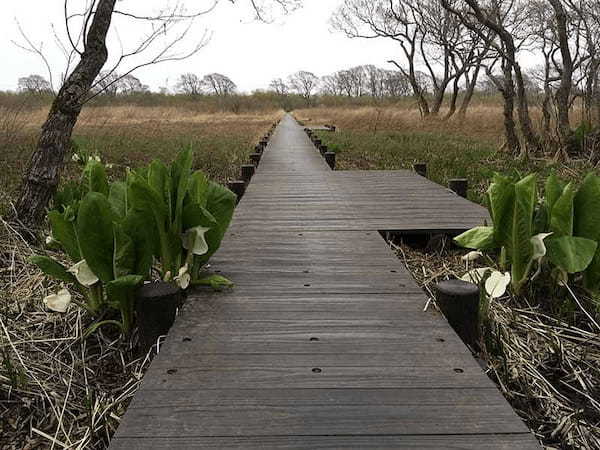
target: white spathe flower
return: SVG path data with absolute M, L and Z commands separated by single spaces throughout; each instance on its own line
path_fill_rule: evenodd
M 511 278 L 510 274 L 507 272 L 503 274 L 498 271 L 492 271 L 491 275 L 488 278 L 485 283 L 485 288 L 487 293 L 490 298 L 498 298 L 504 295 L 509 284 L 510 284 Z
M 76 153 L 74 153 L 71 158 L 73 162 L 79 162 L 81 160 L 80 156 Z
M 205 254 L 208 252 L 209 248 L 205 238 L 205 234 L 210 228 L 200 226 L 191 228 L 186 231 L 182 239 L 183 243 L 183 247 L 187 250 L 192 252 L 195 255 L 200 256 Z
M 108 165 L 107 163 L 105 167 L 108 169 L 112 169 L 114 166 L 114 165 L 109 163 Z
M 534 236 L 530 239 L 533 249 L 532 255 L 532 259 L 539 263 L 542 258 L 546 255 L 547 251 L 544 241 L 544 239 L 548 237 L 554 233 L 541 233 Z
M 62 313 L 66 312 L 69 305 L 72 299 L 71 295 L 67 289 L 61 289 L 55 294 L 50 295 L 45 297 L 43 301 L 47 308 L 53 311 Z
M 72 273 L 76 278 L 79 283 L 84 286 L 89 287 L 93 285 L 99 281 L 99 279 L 88 266 L 85 260 L 82 260 L 67 270 Z
M 95 161 L 100 162 L 101 162 L 101 160 L 100 156 L 97 156 L 97 154 L 94 158 Z
M 475 261 L 484 255 L 481 251 L 471 251 L 460 258 L 464 261 L 468 262 L 472 262 Z
M 487 272 L 494 270 L 489 267 L 485 267 L 483 268 L 479 268 L 473 269 L 468 272 L 460 278 L 463 281 L 469 282 L 475 284 L 479 284 L 484 278 Z
M 186 263 L 184 266 L 180 268 L 178 274 L 174 279 L 174 280 L 179 287 L 183 290 L 187 289 L 188 288 L 191 281 L 191 276 L 188 271 L 188 266 Z

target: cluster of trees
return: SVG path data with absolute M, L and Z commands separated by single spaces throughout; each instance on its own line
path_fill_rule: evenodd
M 361 65 L 320 77 L 309 71 L 299 71 L 289 76 L 286 80 L 279 78 L 272 80 L 268 89 L 284 99 L 290 94 L 296 94 L 305 100 L 308 105 L 316 94 L 335 96 L 358 97 L 368 96 L 373 98 L 394 97 L 400 97 L 410 94 L 410 86 L 407 79 L 402 72 L 395 70 L 385 70 L 372 65 Z
M 205 94 L 221 96 L 227 96 L 236 92 L 237 86 L 230 78 L 225 75 L 218 73 L 207 74 L 201 78 L 195 74 L 191 73 L 181 74 L 175 86 L 176 91 L 183 94 L 192 95 L 198 95 Z
M 345 0 L 332 17 L 332 26 L 352 38 L 386 38 L 398 43 L 398 58 L 391 60 L 407 81 L 424 117 L 439 115 L 443 104 L 448 103 L 446 118 L 466 112 L 478 83 L 484 81 L 502 95 L 504 102 L 504 120 L 507 149 L 517 155 L 539 154 L 550 150 L 563 157 L 574 151 L 574 135 L 569 116 L 576 104 L 581 104 L 584 122 L 598 126 L 600 122 L 599 82 L 600 56 L 600 0 L 425 0 L 417 2 L 410 0 Z M 541 94 L 542 127 L 534 127 L 529 105 Z M 527 61 L 537 61 L 539 66 L 529 75 L 526 69 Z

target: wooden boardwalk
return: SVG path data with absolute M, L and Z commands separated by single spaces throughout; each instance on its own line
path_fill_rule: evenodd
M 232 293 L 192 295 L 155 359 L 112 442 L 112 449 L 396 449 L 537 449 L 538 444 L 442 317 L 433 311 L 423 312 L 426 297 L 380 236 L 377 230 L 462 230 L 481 223 L 488 217 L 483 209 L 410 172 L 332 172 L 295 121 L 287 115 L 276 131 L 258 170 L 236 212 L 232 228 L 212 263 L 213 269 L 237 283 Z

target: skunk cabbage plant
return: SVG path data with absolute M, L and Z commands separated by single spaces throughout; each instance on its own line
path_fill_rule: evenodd
M 230 282 L 222 277 L 200 278 L 200 270 L 219 247 L 232 218 L 236 197 L 232 192 L 206 179 L 202 172 L 192 172 L 192 152 L 188 149 L 180 153 L 170 168 L 158 161 L 153 161 L 148 167 L 129 172 L 125 180 L 109 183 L 103 164 L 92 158 L 86 165 L 79 184 L 71 183 L 55 197 L 55 209 L 48 214 L 52 235 L 48 242 L 56 243 L 73 263 L 71 267 L 66 267 L 56 260 L 46 256 L 34 256 L 30 260 L 49 276 L 74 286 L 86 299 L 85 307 L 93 314 L 99 317 L 108 309 L 120 311 L 120 321 L 103 321 L 120 325 L 124 332 L 129 332 L 134 324 L 134 309 L 135 291 L 145 281 L 151 280 L 152 273 L 158 271 L 164 280 L 176 282 L 183 290 L 191 284 L 203 284 L 216 287 L 231 286 Z M 72 298 L 63 288 L 59 293 L 44 299 L 49 308 L 63 312 Z
M 578 189 L 572 183 L 564 184 L 553 174 L 545 181 L 544 196 L 540 198 L 537 191 L 537 180 L 535 175 L 530 175 L 518 181 L 496 174 L 487 192 L 487 199 L 492 225 L 473 228 L 454 239 L 462 247 L 480 251 L 499 250 L 499 269 L 509 271 L 513 292 L 518 293 L 527 282 L 538 275 L 546 261 L 558 281 L 566 281 L 570 274 L 584 273 L 584 283 L 586 288 L 596 292 L 600 287 L 600 251 L 597 244 L 600 239 L 600 177 L 589 174 Z M 533 268 L 537 269 L 532 276 Z

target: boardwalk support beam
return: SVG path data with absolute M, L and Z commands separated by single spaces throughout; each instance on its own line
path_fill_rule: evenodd
M 427 164 L 425 163 L 415 163 L 413 166 L 413 170 L 419 175 L 423 177 L 427 178 Z
M 449 189 L 454 192 L 458 195 L 464 198 L 467 198 L 468 190 L 468 180 L 463 178 L 458 179 L 453 179 L 449 180 Z
M 336 160 L 336 153 L 334 152 L 326 152 L 324 155 L 325 159 L 331 170 L 335 170 Z
M 479 337 L 479 310 L 480 294 L 478 285 L 460 280 L 445 280 L 435 285 L 436 297 L 436 302 L 450 324 L 465 343 L 473 348 L 478 347 Z
M 237 198 L 237 202 L 239 203 L 245 192 L 246 188 L 246 184 L 244 181 L 240 180 L 235 180 L 237 181 L 232 181 L 228 182 L 228 187 L 232 192 L 236 194 Z
M 250 182 L 255 173 L 256 167 L 252 164 L 250 165 L 245 165 L 241 166 L 241 178 L 246 184 Z
M 250 159 L 256 168 L 259 164 L 261 160 L 261 153 L 254 153 L 250 155 Z
M 166 335 L 174 322 L 177 308 L 182 304 L 182 292 L 178 287 L 171 283 L 164 282 L 148 283 L 143 286 L 137 291 L 136 298 L 136 313 L 139 325 L 139 333 L 141 350 L 144 355 L 155 344 L 159 336 Z

